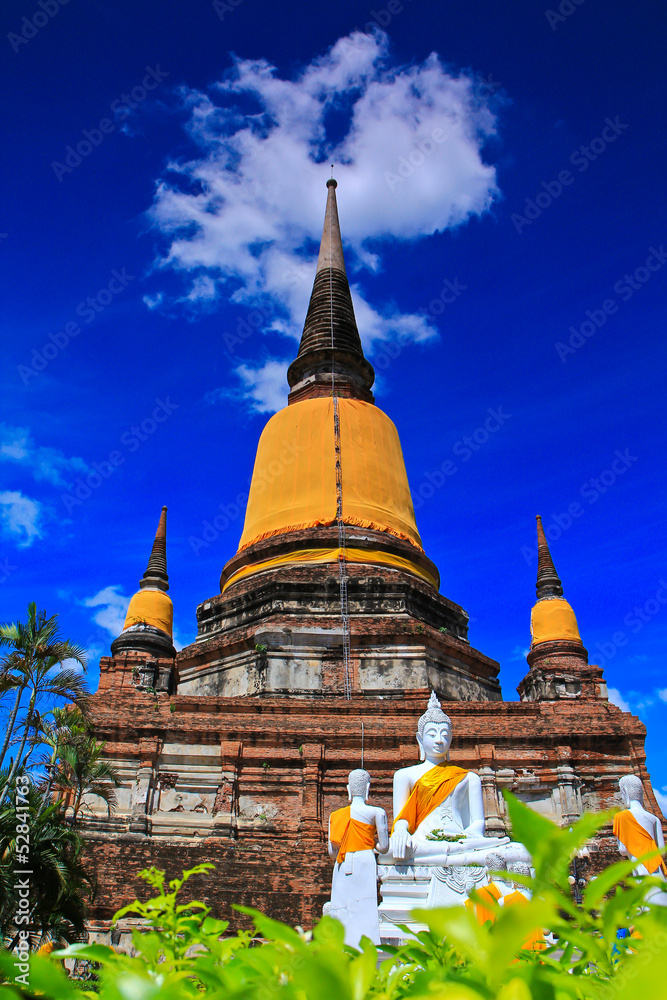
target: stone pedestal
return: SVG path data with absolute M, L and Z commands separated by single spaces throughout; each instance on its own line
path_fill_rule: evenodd
M 432 866 L 407 864 L 403 865 L 382 865 L 378 867 L 381 901 L 379 908 L 380 934 L 382 944 L 397 945 L 406 939 L 406 934 L 398 925 L 406 925 L 415 936 L 419 931 L 427 929 L 427 925 L 414 916 L 412 911 L 430 908 L 464 905 L 467 897 L 465 889 L 466 883 L 473 882 L 477 888 L 487 882 L 487 869 L 481 866 Z

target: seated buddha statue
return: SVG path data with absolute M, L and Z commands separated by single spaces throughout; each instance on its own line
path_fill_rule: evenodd
M 393 787 L 394 822 L 390 840 L 390 855 L 382 859 L 383 863 L 451 866 L 484 865 L 488 851 L 501 849 L 510 842 L 508 837 L 486 837 L 481 780 L 474 772 L 449 764 L 448 753 L 452 738 L 452 725 L 433 691 L 426 712 L 420 717 L 416 737 L 420 752 L 421 763 L 395 771 Z

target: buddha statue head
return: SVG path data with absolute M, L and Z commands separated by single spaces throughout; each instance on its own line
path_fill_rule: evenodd
M 512 863 L 508 867 L 508 874 L 510 875 L 515 874 L 529 878 L 531 877 L 531 867 L 523 862 L 517 861 Z M 521 881 L 512 881 L 516 889 L 526 889 L 527 887 L 525 883 Z
M 350 801 L 355 796 L 361 796 L 366 802 L 368 798 L 371 780 L 370 774 L 365 769 L 355 769 L 349 773 L 347 786 L 348 794 Z
M 634 775 L 625 775 L 619 779 L 619 788 L 624 805 L 628 808 L 632 801 L 638 801 L 643 807 L 643 801 L 644 797 L 643 786 L 640 778 Z
M 420 760 L 427 759 L 435 763 L 440 763 L 449 758 L 449 749 L 452 737 L 452 726 L 450 718 L 444 713 L 434 691 L 432 691 L 426 711 L 419 719 L 416 737 L 420 750 Z

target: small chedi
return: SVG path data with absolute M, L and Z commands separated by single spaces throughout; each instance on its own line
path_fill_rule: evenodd
M 667 883 L 667 866 L 663 857 L 657 853 L 665 848 L 662 825 L 659 819 L 645 809 L 643 804 L 644 798 L 642 781 L 634 775 L 625 775 L 619 781 L 619 788 L 625 808 L 615 815 L 613 823 L 613 832 L 616 837 L 620 854 L 634 860 L 644 858 L 643 862 L 638 862 L 634 870 L 635 876 L 654 876 Z M 647 891 L 646 901 L 656 905 L 667 906 L 667 891 L 662 891 L 658 886 L 654 886 Z M 651 852 L 656 852 L 652 857 L 644 857 Z
M 393 781 L 393 799 L 394 819 L 388 853 L 380 858 L 380 867 L 382 902 L 380 908 L 381 936 L 383 941 L 390 942 L 401 937 L 400 923 L 419 929 L 410 911 L 421 908 L 464 903 L 471 890 L 488 885 L 488 855 L 492 851 L 503 867 L 511 863 L 525 863 L 531 860 L 523 845 L 511 842 L 509 836 L 487 836 L 481 779 L 472 771 L 452 765 L 448 761 L 453 732 L 451 722 L 432 691 L 426 712 L 419 719 L 416 735 L 421 763 L 396 770 Z
M 336 858 L 332 879 L 331 902 L 325 905 L 327 914 L 340 920 L 345 929 L 345 943 L 357 948 L 363 935 L 376 944 L 380 943 L 377 903 L 377 870 L 375 848 L 384 853 L 389 845 L 386 810 L 368 804 L 371 778 L 366 770 L 356 769 L 350 772 L 347 788 L 350 806 L 332 812 L 329 822 L 329 855 Z

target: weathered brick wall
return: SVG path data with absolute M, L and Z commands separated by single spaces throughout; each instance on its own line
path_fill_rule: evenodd
M 232 920 L 232 902 L 252 905 L 290 923 L 310 926 L 328 897 L 331 874 L 325 839 L 329 813 L 345 803 L 347 773 L 361 763 L 361 721 L 365 729 L 364 764 L 373 776 L 372 801 L 386 809 L 390 818 L 393 771 L 416 760 L 415 728 L 429 694 L 428 690 L 406 692 L 395 698 L 286 697 L 225 699 L 147 694 L 127 685 L 94 696 L 91 707 L 97 736 L 108 741 L 109 757 L 136 766 L 132 806 L 108 821 L 101 815 L 88 826 L 87 858 L 100 883 L 92 917 L 107 922 L 115 909 L 144 891 L 137 881 L 138 871 L 153 863 L 173 874 L 202 861 L 213 861 L 217 871 L 193 882 L 192 895 L 207 900 L 217 915 Z M 645 766 L 644 725 L 636 718 L 600 699 L 574 699 L 555 702 L 450 702 L 444 706 L 454 722 L 452 762 L 475 770 L 482 776 L 489 833 L 504 832 L 506 816 L 499 788 L 506 787 L 549 816 L 555 810 L 569 823 L 584 809 L 599 810 L 618 803 L 618 778 L 627 772 L 641 775 L 649 809 L 659 813 Z M 161 779 L 168 789 L 196 789 L 204 771 L 196 754 L 208 748 L 206 760 L 213 760 L 217 790 L 200 812 L 165 813 L 159 810 Z M 589 863 L 588 872 L 599 870 L 615 858 L 615 845 L 606 829 Z

